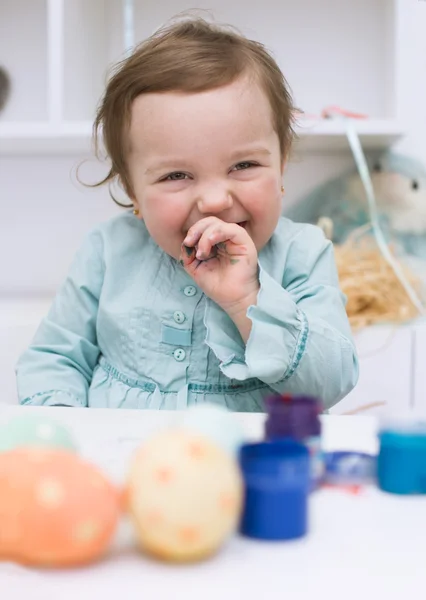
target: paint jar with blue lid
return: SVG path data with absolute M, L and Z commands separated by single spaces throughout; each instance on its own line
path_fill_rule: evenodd
M 310 454 L 311 484 L 312 489 L 317 488 L 323 480 L 325 469 L 321 435 L 322 429 L 320 417 L 322 410 L 322 403 L 316 398 L 300 395 L 277 395 L 268 396 L 265 401 L 267 416 L 265 424 L 265 439 L 270 440 L 276 440 L 290 438 L 300 442 L 307 446 Z
M 379 451 L 377 467 L 377 475 L 379 488 L 390 493 L 403 495 L 416 494 L 426 494 L 426 421 L 413 421 L 397 423 L 389 423 L 382 427 L 379 433 Z
M 240 527 L 241 534 L 248 537 L 265 540 L 291 540 L 306 535 L 308 523 L 308 500 L 310 489 L 310 466 L 309 453 L 306 446 L 294 440 L 282 440 L 242 445 L 240 452 L 240 464 L 244 481 L 244 504 Z

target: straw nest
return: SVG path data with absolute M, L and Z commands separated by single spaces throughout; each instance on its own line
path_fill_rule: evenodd
M 403 286 L 373 240 L 354 237 L 349 238 L 344 244 L 334 246 L 341 291 L 347 296 L 347 304 L 346 309 L 351 326 L 354 330 L 358 330 L 369 325 L 379 323 L 402 323 L 418 316 L 419 312 L 412 302 Z M 422 286 L 420 280 L 405 266 L 399 262 L 406 278 L 419 297 L 422 293 Z

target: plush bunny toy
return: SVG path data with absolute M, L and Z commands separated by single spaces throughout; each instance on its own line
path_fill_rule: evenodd
M 370 160 L 369 168 L 382 229 L 388 242 L 401 254 L 407 255 L 426 261 L 426 168 L 414 158 L 389 152 Z M 370 215 L 365 191 L 358 173 L 355 169 L 323 184 L 286 211 L 284 215 L 297 222 L 305 222 L 317 224 L 324 217 L 331 219 L 333 226 L 332 240 L 337 243 L 343 243 L 352 231 L 370 221 Z

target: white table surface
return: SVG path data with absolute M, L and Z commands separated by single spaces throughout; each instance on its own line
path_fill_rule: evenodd
M 407 598 L 407 594 L 424 599 L 426 579 L 426 497 L 400 497 L 384 494 L 372 486 L 357 496 L 338 490 L 322 490 L 311 495 L 309 533 L 304 539 L 292 542 L 268 543 L 244 539 L 236 534 L 214 558 L 202 563 L 185 566 L 166 565 L 147 558 L 135 549 L 130 525 L 123 521 L 109 554 L 103 561 L 85 568 L 65 570 L 44 570 L 24 568 L 11 563 L 0 563 L 0 599 L 86 600 L 134 599 L 159 600 L 262 599 L 267 596 L 272 599 L 325 598 L 358 598 L 362 594 L 367 599 Z M 171 424 L 176 417 L 175 412 L 99 409 L 49 408 L 0 406 L 0 421 L 5 421 L 15 414 L 32 411 L 52 416 L 72 429 L 79 443 L 82 454 L 105 470 L 109 476 L 119 483 L 123 480 L 128 459 L 135 448 L 146 435 Z M 324 447 L 328 450 L 349 449 L 374 452 L 377 448 L 375 419 L 371 417 L 323 416 Z M 264 416 L 255 414 L 237 415 L 244 425 L 248 439 L 258 439 L 262 434 Z

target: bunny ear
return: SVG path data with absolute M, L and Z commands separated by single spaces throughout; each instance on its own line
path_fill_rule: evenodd
M 426 181 L 426 165 L 416 158 L 412 156 L 410 156 L 389 151 L 381 157 L 380 162 L 384 172 L 394 172 L 404 176 L 411 180 Z

